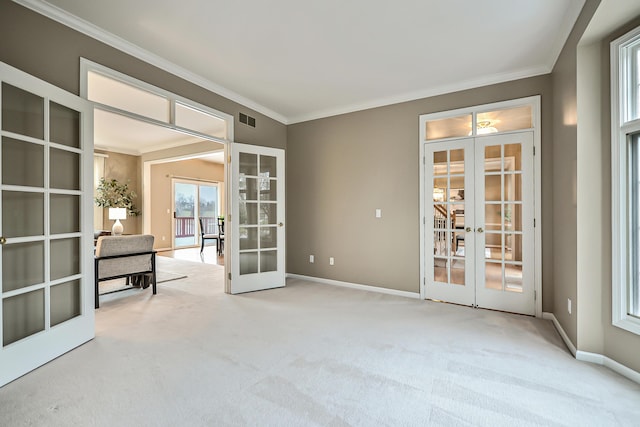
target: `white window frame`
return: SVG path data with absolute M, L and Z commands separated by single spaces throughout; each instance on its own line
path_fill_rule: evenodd
M 640 121 L 638 107 L 638 89 L 637 72 L 632 74 L 632 47 L 640 45 L 640 27 L 611 42 L 611 146 L 612 190 L 611 194 L 612 216 L 612 325 L 640 335 L 640 319 L 629 314 L 632 280 L 631 243 L 630 234 L 632 226 L 629 180 L 630 176 L 630 135 L 640 132 Z
M 80 94 L 82 98 L 88 99 L 88 72 L 94 72 L 136 88 L 168 99 L 170 109 L 168 118 L 169 120 L 165 122 L 107 105 L 92 101 L 95 108 L 135 119 L 144 122 L 173 130 L 203 139 L 224 144 L 234 140 L 234 116 L 214 109 L 194 101 L 132 77 L 84 58 L 80 58 Z M 225 120 L 227 133 L 225 138 L 220 138 L 180 126 L 175 123 L 175 108 L 176 102 L 195 110 Z

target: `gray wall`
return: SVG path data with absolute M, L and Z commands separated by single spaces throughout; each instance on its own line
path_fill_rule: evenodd
M 0 60 L 72 93 L 79 95 L 80 74 L 79 60 L 83 57 L 141 80 L 231 115 L 235 117 L 235 140 L 244 143 L 281 148 L 286 148 L 286 126 L 259 113 L 186 81 L 95 40 L 8 0 L 0 0 Z M 256 118 L 256 128 L 239 123 L 238 117 L 239 112 L 247 113 Z
M 578 213 L 578 296 L 580 312 L 578 319 L 578 350 L 602 354 L 640 372 L 640 336 L 612 326 L 612 289 L 611 212 L 611 151 L 610 42 L 640 25 L 640 17 L 622 25 L 610 34 L 588 46 L 580 46 L 578 50 L 578 110 L 579 114 L 578 135 L 578 180 L 579 196 Z
M 542 95 L 542 131 L 543 257 L 544 309 L 550 311 L 552 307 L 553 225 L 551 206 L 552 185 L 551 104 L 551 76 L 545 75 L 328 118 L 290 125 L 287 138 L 287 269 L 293 273 L 419 293 L 419 225 L 419 115 L 423 114 L 536 95 Z M 375 219 L 375 208 L 382 208 L 382 218 Z M 327 259 L 335 256 L 335 265 L 330 267 Z M 314 264 L 309 263 L 309 254 L 317 256 Z
M 599 0 L 587 0 L 583 9 L 557 61 L 552 73 L 554 122 L 553 127 L 553 174 L 554 178 L 553 191 L 553 250 L 556 256 L 553 271 L 554 289 L 553 312 L 572 342 L 577 343 L 577 313 L 579 309 L 577 298 L 577 155 L 577 103 L 576 99 L 577 61 L 577 45 L 600 2 Z M 567 310 L 567 299 L 572 299 L 573 307 L 571 316 Z

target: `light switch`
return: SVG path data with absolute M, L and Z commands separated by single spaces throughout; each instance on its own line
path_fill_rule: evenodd
M 380 218 L 382 217 L 382 213 L 381 209 L 376 209 L 375 212 L 375 216 L 376 218 Z

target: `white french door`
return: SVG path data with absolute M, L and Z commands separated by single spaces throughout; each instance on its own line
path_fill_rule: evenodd
M 427 217 L 426 225 L 425 298 L 531 315 L 535 314 L 534 271 L 534 229 L 533 132 L 521 132 L 425 144 L 426 213 Z
M 231 251 L 231 277 L 227 284 L 227 291 L 234 294 L 285 286 L 285 178 L 284 151 L 279 149 L 231 143 L 231 209 L 227 211 L 227 219 L 225 240 L 232 244 L 225 249 Z
M 93 176 L 92 109 L 89 102 L 0 62 L 0 127 L 1 131 L 0 202 L 0 276 L 0 387 L 87 341 L 94 338 L 93 266 Z

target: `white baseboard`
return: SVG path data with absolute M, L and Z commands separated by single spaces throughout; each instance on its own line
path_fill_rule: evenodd
M 553 313 L 543 312 L 543 319 L 551 320 L 565 343 L 571 352 L 577 360 L 585 362 L 592 363 L 604 366 L 625 377 L 635 382 L 640 384 L 640 373 L 604 355 L 578 350 L 571 341 Z
M 566 333 L 553 313 L 547 312 L 543 312 L 542 318 L 548 320 L 552 321 L 556 329 L 560 335 L 568 349 L 569 349 L 571 353 L 575 358 L 577 351 L 575 345 L 571 341 Z
M 287 278 L 297 279 L 335 286 L 345 287 L 355 289 L 361 290 L 381 293 L 398 296 L 415 299 L 420 299 L 420 293 L 416 293 L 385 288 L 367 285 L 346 282 L 309 276 L 287 273 Z
M 640 373 L 606 356 L 599 354 L 577 350 L 576 359 L 583 361 L 602 365 L 627 378 L 639 384 L 640 384 Z

